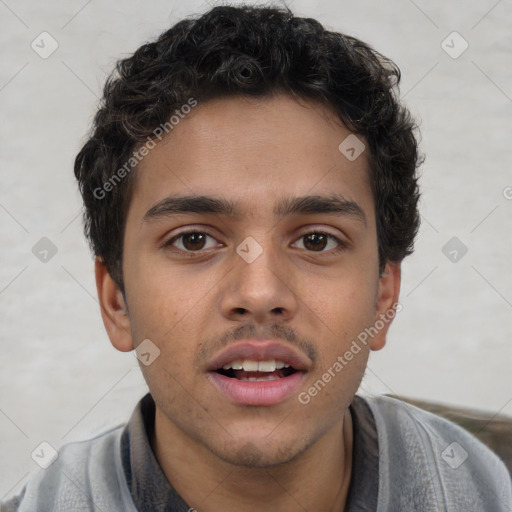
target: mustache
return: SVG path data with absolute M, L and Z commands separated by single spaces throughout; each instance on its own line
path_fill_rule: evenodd
M 314 363 L 317 359 L 317 351 L 314 344 L 310 339 L 299 336 L 293 328 L 282 323 L 276 322 L 258 328 L 254 323 L 245 324 L 228 331 L 220 337 L 214 336 L 205 340 L 200 344 L 196 358 L 196 364 L 200 366 L 204 365 L 213 355 L 225 347 L 237 341 L 256 337 L 271 340 L 285 340 L 301 349 Z

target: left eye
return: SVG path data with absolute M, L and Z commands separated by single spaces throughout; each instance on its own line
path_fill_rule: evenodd
M 324 249 L 328 248 L 328 250 L 333 249 L 339 248 L 339 246 L 343 246 L 343 243 L 336 237 L 327 233 L 319 232 L 312 232 L 302 235 L 299 239 L 299 241 L 303 240 L 303 244 L 306 249 L 315 252 L 325 252 Z M 332 247 L 328 247 L 330 243 Z

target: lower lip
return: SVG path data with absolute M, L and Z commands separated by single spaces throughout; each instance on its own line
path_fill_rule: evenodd
M 298 371 L 291 375 L 273 380 L 256 382 L 252 381 L 244 381 L 233 378 L 227 377 L 216 372 L 210 372 L 208 375 L 217 387 L 222 392 L 233 402 L 240 405 L 267 406 L 276 405 L 284 401 L 292 395 L 296 391 L 304 377 L 304 372 Z

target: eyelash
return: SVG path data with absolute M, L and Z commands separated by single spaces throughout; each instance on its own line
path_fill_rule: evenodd
M 171 249 L 182 253 L 188 256 L 193 257 L 198 254 L 204 252 L 209 249 L 201 249 L 194 251 L 180 249 L 173 247 L 173 243 L 183 237 L 189 234 L 204 234 L 211 238 L 215 239 L 215 237 L 207 232 L 194 229 L 181 232 L 174 236 L 163 244 L 163 248 L 171 248 Z M 305 232 L 296 239 L 296 242 L 307 235 L 316 234 L 325 235 L 330 239 L 335 241 L 338 245 L 338 247 L 329 251 L 307 251 L 307 252 L 319 254 L 337 254 L 344 251 L 348 248 L 348 243 L 327 232 L 313 229 L 313 230 Z

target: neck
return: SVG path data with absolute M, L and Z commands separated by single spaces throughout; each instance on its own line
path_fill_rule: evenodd
M 306 450 L 292 461 L 276 466 L 251 468 L 230 464 L 220 459 L 204 446 L 194 442 L 181 431 L 167 422 L 157 408 L 155 422 L 155 453 L 165 475 L 176 491 L 189 505 L 202 512 L 215 512 L 221 510 L 236 510 L 240 512 L 254 512 L 269 508 L 275 512 L 302 512 L 307 509 L 325 512 L 340 512 L 344 510 L 351 478 L 353 433 L 351 416 L 348 408 L 341 420 L 334 425 L 320 438 Z

